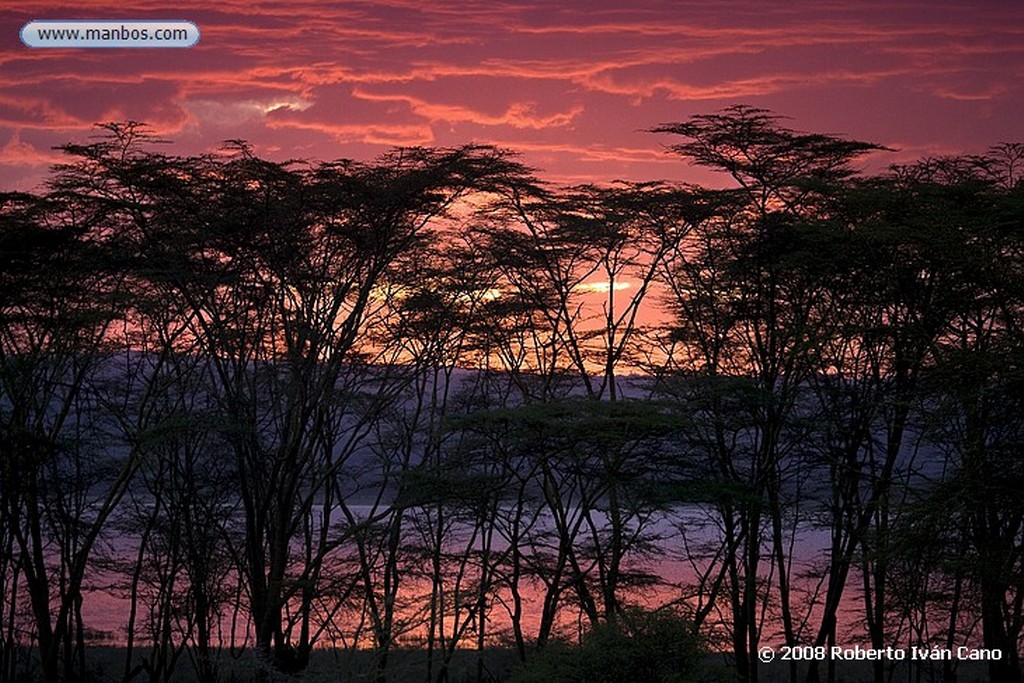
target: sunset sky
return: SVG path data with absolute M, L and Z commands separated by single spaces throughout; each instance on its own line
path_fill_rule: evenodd
M 738 103 L 773 109 L 798 129 L 842 134 L 897 149 L 871 161 L 877 166 L 932 155 L 981 151 L 998 142 L 1024 140 L 1024 5 L 1018 0 L 967 2 L 926 1 L 654 2 L 493 2 L 221 0 L 215 3 L 89 2 L 64 5 L 38 0 L 23 0 L 0 11 L 0 189 L 33 189 L 58 157 L 51 147 L 66 141 L 86 141 L 96 121 L 144 120 L 186 154 L 215 149 L 225 139 L 244 138 L 270 159 L 369 159 L 393 145 L 453 146 L 476 141 L 513 148 L 553 182 L 579 182 L 663 178 L 703 181 L 704 176 L 663 151 L 671 140 L 644 129 Z M 200 44 L 190 49 L 30 49 L 19 41 L 18 29 L 32 19 L 187 19 L 200 27 Z

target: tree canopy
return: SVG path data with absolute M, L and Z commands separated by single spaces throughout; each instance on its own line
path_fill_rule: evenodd
M 656 181 L 556 188 L 508 151 L 486 146 L 396 149 L 372 161 L 273 162 L 236 140 L 217 153 L 181 157 L 139 123 L 106 124 L 89 144 L 69 144 L 43 190 L 0 193 L 0 679 L 85 680 L 102 610 L 120 621 L 107 635 L 125 647 L 120 679 L 166 681 L 184 670 L 204 682 L 227 677 L 230 649 L 248 647 L 265 671 L 302 671 L 320 648 L 372 651 L 372 676 L 388 681 L 408 647 L 424 653 L 420 677 L 445 681 L 470 651 L 476 680 L 484 680 L 494 648 L 513 651 L 523 676 L 574 661 L 561 643 L 615 643 L 615 667 L 664 672 L 650 651 L 667 641 L 688 668 L 700 649 L 727 652 L 740 681 L 762 678 L 761 646 L 987 647 L 1004 654 L 987 665 L 991 680 L 1019 680 L 1024 607 L 1024 509 L 1019 502 L 1024 406 L 1024 190 L 1021 145 L 1004 143 L 980 155 L 929 159 L 866 176 L 856 165 L 881 145 L 792 129 L 772 111 L 738 106 L 650 129 L 671 137 L 670 154 L 723 173 L 731 186 L 715 189 Z M 791 680 L 837 680 L 836 661 L 782 664 Z M 952 680 L 959 662 L 914 663 Z M 669 638 L 663 624 L 687 624 L 685 639 Z M 891 663 L 876 661 L 873 679 L 886 681 Z

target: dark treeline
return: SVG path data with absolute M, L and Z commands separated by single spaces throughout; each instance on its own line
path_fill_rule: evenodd
M 116 598 L 123 613 L 121 680 L 167 681 L 174 671 L 204 681 L 218 680 L 235 649 L 253 648 L 268 668 L 301 672 L 317 647 L 372 650 L 379 681 L 391 677 L 397 650 L 415 646 L 424 656 L 416 680 L 445 681 L 456 653 L 477 652 L 477 680 L 489 678 L 487 649 L 505 648 L 526 664 L 561 641 L 609 628 L 637 637 L 652 614 L 665 615 L 709 650 L 729 652 L 741 681 L 757 681 L 761 645 L 997 648 L 1004 656 L 988 664 L 991 680 L 1019 680 L 1024 585 L 1024 146 L 1006 144 L 979 156 L 931 159 L 865 177 L 854 166 L 875 145 L 790 130 L 769 112 L 741 106 L 657 128 L 681 159 L 731 176 L 725 190 L 655 182 L 553 189 L 508 153 L 488 147 L 396 150 L 372 162 L 272 163 L 238 142 L 215 155 L 176 157 L 137 124 L 107 125 L 91 144 L 67 145 L 43 192 L 0 194 L 0 679 L 87 680 L 96 633 L 86 619 Z M 835 680 L 839 662 L 788 668 L 792 680 Z M 953 682 L 958 662 L 941 661 L 930 670 Z M 888 665 L 875 662 L 875 682 L 887 681 Z

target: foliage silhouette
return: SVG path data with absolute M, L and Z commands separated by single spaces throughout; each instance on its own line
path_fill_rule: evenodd
M 1019 678 L 1024 597 L 1024 512 L 1019 505 L 1024 291 L 1024 192 L 1021 145 L 1003 144 L 981 155 L 926 160 L 864 177 L 855 164 L 879 145 L 790 129 L 772 112 L 739 106 L 652 129 L 675 137 L 670 152 L 731 179 L 724 190 L 651 181 L 557 188 L 543 182 L 509 152 L 484 146 L 397 149 L 373 161 L 269 162 L 240 140 L 216 154 L 183 157 L 137 122 L 106 124 L 92 142 L 70 145 L 41 192 L 0 194 L 0 679 L 31 673 L 30 645 L 46 682 L 85 677 L 92 633 L 87 606 L 116 594 L 128 603 L 122 678 L 170 679 L 189 662 L 197 679 L 218 680 L 227 650 L 245 646 L 258 652 L 264 673 L 304 670 L 316 647 L 371 648 L 377 681 L 395 674 L 397 648 L 423 646 L 426 679 L 455 677 L 456 652 L 473 651 L 476 680 L 487 678 L 489 648 L 507 645 L 521 662 L 518 677 L 681 679 L 708 647 L 728 651 L 741 681 L 760 679 L 759 647 L 768 642 L 824 647 L 860 639 L 875 647 L 984 645 L 1006 654 L 988 665 L 992 680 Z M 815 664 L 788 677 L 837 680 L 837 663 Z M 950 679 L 957 668 L 947 661 L 934 670 Z M 876 682 L 893 673 L 876 661 Z

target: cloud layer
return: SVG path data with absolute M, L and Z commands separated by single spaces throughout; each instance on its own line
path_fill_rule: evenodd
M 844 134 L 900 148 L 908 158 L 927 153 L 978 151 L 998 141 L 1018 138 L 1019 111 L 1024 107 L 1024 28 L 1014 2 L 899 4 L 798 2 L 772 8 L 764 3 L 633 2 L 559 3 L 465 2 L 441 4 L 395 0 L 324 5 L 312 0 L 224 1 L 209 9 L 168 12 L 161 1 L 90 2 L 88 13 L 57 10 L 51 2 L 28 0 L 1 20 L 8 39 L 0 50 L 0 176 L 8 187 L 29 185 L 44 175 L 54 144 L 87 138 L 94 123 L 122 119 L 142 120 L 192 153 L 214 148 L 224 139 L 248 138 L 261 152 L 285 158 L 369 157 L 392 145 L 447 145 L 494 142 L 521 149 L 529 162 L 562 179 L 686 177 L 693 171 L 662 155 L 663 140 L 641 131 L 742 101 L 791 116 L 796 127 Z M 185 50 L 32 50 L 11 39 L 29 19 L 188 19 L 203 32 L 198 47 Z

